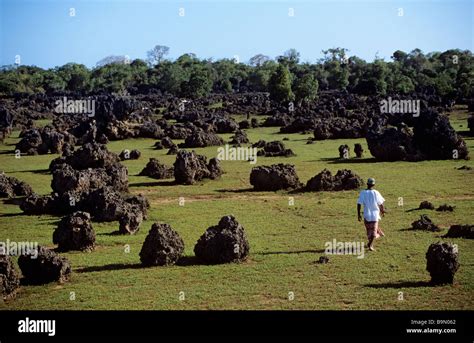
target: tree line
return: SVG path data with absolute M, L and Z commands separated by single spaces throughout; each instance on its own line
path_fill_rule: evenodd
M 187 98 L 197 98 L 206 96 L 212 93 L 269 92 L 272 99 L 278 102 L 295 101 L 300 103 L 313 100 L 321 90 L 346 90 L 352 93 L 367 95 L 407 94 L 418 92 L 436 94 L 446 99 L 461 100 L 474 97 L 474 57 L 471 51 L 455 49 L 424 54 L 421 50 L 416 49 L 408 53 L 398 50 L 394 52 L 389 62 L 376 57 L 373 62 L 368 62 L 356 56 L 348 56 L 348 50 L 343 48 L 334 48 L 322 51 L 323 57 L 314 63 L 300 62 L 300 54 L 293 48 L 274 59 L 261 54 L 255 55 L 246 63 L 239 63 L 233 59 L 199 59 L 194 53 L 185 54 L 174 60 L 165 59 L 170 48 L 162 46 L 157 46 L 148 52 L 148 60 L 137 59 L 131 60 L 123 56 L 108 56 L 97 63 L 96 67 L 90 69 L 81 64 L 71 63 L 49 69 L 44 69 L 34 66 L 19 66 L 15 65 L 3 66 L 0 70 L 0 94 L 11 95 L 18 93 L 39 93 L 54 94 L 68 92 L 87 94 L 94 94 L 103 92 L 118 93 L 128 92 L 134 94 L 139 93 L 160 92 Z

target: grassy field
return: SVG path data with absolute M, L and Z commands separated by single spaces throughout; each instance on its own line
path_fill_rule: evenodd
M 151 203 L 148 219 L 134 236 L 109 235 L 118 229 L 118 223 L 93 223 L 97 236 L 97 247 L 93 253 L 66 253 L 73 267 L 73 275 L 70 283 L 38 286 L 22 286 L 16 298 L 0 304 L 1 309 L 306 309 L 314 310 L 375 309 L 474 309 L 474 242 L 463 239 L 448 239 L 459 246 L 460 269 L 456 275 L 454 285 L 430 287 L 425 256 L 429 244 L 439 241 L 451 224 L 474 224 L 474 170 L 456 170 L 464 164 L 474 168 L 474 162 L 461 160 L 383 163 L 373 162 L 364 139 L 351 139 L 319 141 L 307 146 L 307 134 L 278 134 L 278 128 L 248 129 L 250 141 L 290 139 L 284 143 L 298 155 L 288 158 L 271 158 L 259 157 L 256 166 L 282 162 L 294 164 L 303 183 L 326 167 L 333 172 L 345 168 L 353 170 L 363 178 L 374 177 L 377 181 L 377 187 L 386 199 L 389 212 L 380 223 L 387 236 L 377 241 L 375 252 L 366 252 L 362 260 L 350 255 L 331 256 L 328 264 L 315 263 L 324 253 L 325 242 L 332 240 L 366 242 L 365 228 L 356 219 L 356 202 L 358 191 L 293 194 L 286 192 L 252 192 L 249 180 L 251 164 L 241 161 L 221 161 L 225 173 L 220 180 L 207 181 L 190 186 L 172 186 L 172 180 L 158 180 L 137 176 L 151 156 L 171 166 L 175 158 L 153 148 L 154 139 L 139 139 L 111 142 L 107 147 L 117 153 L 124 149 L 139 149 L 142 153 L 140 160 L 123 162 L 129 169 L 130 192 L 145 194 Z M 194 244 L 207 227 L 217 224 L 222 215 L 233 214 L 246 230 L 251 247 L 249 259 L 245 263 L 211 266 L 198 265 L 193 257 Z M 24 216 L 18 206 L 3 200 L 0 204 L 0 241 L 36 241 L 52 248 L 52 234 L 59 218 L 47 215 L 37 216 Z M 167 222 L 184 238 L 186 258 L 178 265 L 170 267 L 141 268 L 138 253 L 153 222 Z M 16 159 L 12 153 L 18 135 L 17 131 L 0 148 L 0 169 L 30 184 L 37 193 L 49 194 L 51 177 L 46 168 L 55 155 L 26 156 Z M 440 233 L 410 231 L 409 226 L 425 212 L 444 230 Z M 362 143 L 368 157 L 339 161 L 337 147 L 347 143 L 352 149 L 355 143 Z M 453 213 L 414 210 L 422 200 L 429 200 L 437 206 L 446 203 L 457 206 Z M 466 111 L 458 111 L 451 116 L 452 124 L 459 131 L 467 130 Z M 217 147 L 196 149 L 198 153 L 214 158 L 217 154 Z M 466 138 L 471 154 L 474 155 L 474 139 Z M 179 197 L 185 198 L 184 206 L 179 205 Z M 290 205 L 289 197 L 294 197 L 294 205 Z M 221 135 L 226 141 L 232 135 Z M 403 198 L 403 206 L 399 206 L 399 198 Z M 76 297 L 71 301 L 71 291 Z

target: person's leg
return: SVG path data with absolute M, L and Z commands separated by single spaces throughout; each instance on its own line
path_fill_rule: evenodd
M 374 224 L 376 223 L 372 222 L 368 222 L 364 220 L 364 223 L 367 231 L 368 243 L 368 249 L 371 251 L 375 250 L 373 244 L 374 246 L 374 241 L 376 237 L 376 228 Z
M 373 235 L 370 239 L 369 237 L 368 247 L 369 251 L 373 251 L 375 250 L 374 246 L 374 242 L 375 238 Z
M 377 232 L 376 236 L 378 239 L 379 235 L 381 237 L 385 236 L 385 235 L 381 228 L 380 227 L 378 220 L 375 225 L 376 225 L 376 234 Z

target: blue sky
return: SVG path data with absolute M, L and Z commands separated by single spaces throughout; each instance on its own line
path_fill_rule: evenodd
M 472 0 L 392 1 L 282 1 L 251 0 L 231 1 L 196 0 L 189 1 L 137 0 L 103 1 L 65 0 L 0 0 L 0 65 L 13 64 L 16 55 L 20 55 L 22 64 L 38 66 L 48 68 L 71 62 L 83 63 L 89 67 L 95 66 L 96 62 L 108 55 L 127 55 L 131 58 L 146 58 L 146 52 L 156 44 L 170 46 L 170 58 L 175 58 L 184 53 L 192 52 L 201 58 L 232 58 L 236 54 L 244 62 L 257 53 L 262 53 L 273 58 L 290 48 L 296 48 L 300 52 L 302 61 L 314 62 L 321 57 L 321 50 L 333 47 L 344 47 L 350 50 L 349 54 L 373 61 L 375 54 L 387 60 L 396 49 L 408 52 L 417 47 L 426 52 L 456 48 L 473 50 L 474 22 L 474 5 Z M 75 17 L 70 17 L 70 7 L 75 9 Z M 184 16 L 179 15 L 180 8 L 184 8 Z M 403 16 L 399 16 L 399 8 L 403 8 Z M 291 7 L 295 16 L 288 16 Z

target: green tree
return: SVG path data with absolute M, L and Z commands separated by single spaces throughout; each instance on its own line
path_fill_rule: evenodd
M 210 92 L 213 84 L 211 76 L 209 71 L 205 68 L 201 67 L 197 67 L 192 69 L 190 77 L 188 81 L 184 81 L 181 85 L 181 94 L 182 96 L 194 99 L 207 96 Z
M 275 101 L 280 103 L 294 101 L 294 95 L 291 88 L 291 76 L 289 71 L 287 67 L 283 64 L 279 64 L 274 73 L 271 75 L 268 86 L 270 94 L 270 98 Z
M 66 85 L 65 90 L 71 91 L 86 92 L 90 90 L 90 72 L 87 67 L 81 64 L 69 63 L 57 68 L 56 73 L 65 81 Z
M 313 74 L 308 73 L 298 78 L 294 81 L 294 92 L 296 101 L 301 104 L 303 102 L 309 102 L 315 99 L 317 95 L 319 85 L 317 80 Z
M 324 56 L 322 60 L 324 68 L 327 73 L 327 81 L 329 89 L 345 89 L 349 84 L 349 72 L 348 59 L 347 54 L 348 50 L 343 48 L 332 48 L 334 49 L 323 50 Z

